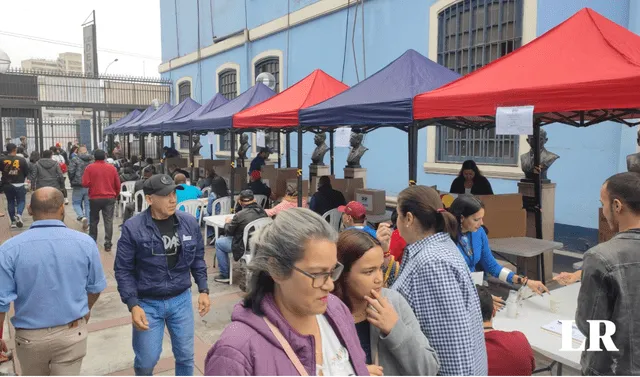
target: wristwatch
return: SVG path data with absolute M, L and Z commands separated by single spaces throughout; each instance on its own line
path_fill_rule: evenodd
M 200 290 L 199 289 L 199 293 L 202 293 L 200 294 L 204 293 L 208 295 L 210 294 L 210 292 L 208 288 Z

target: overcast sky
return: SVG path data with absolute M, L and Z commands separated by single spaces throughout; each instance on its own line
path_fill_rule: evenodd
M 74 52 L 83 53 L 82 48 L 54 44 L 9 36 L 2 34 L 7 32 L 20 34 L 81 45 L 83 35 L 81 26 L 92 10 L 96 11 L 99 71 L 103 73 L 108 64 L 117 58 L 118 62 L 112 64 L 108 70 L 108 74 L 159 76 L 157 67 L 161 62 L 160 12 L 158 0 L 0 0 L 0 48 L 8 54 L 12 62 L 12 67 L 20 67 L 21 60 L 32 58 L 56 59 L 59 52 Z M 131 56 L 118 53 L 104 52 L 99 49 L 115 50 L 148 57 Z

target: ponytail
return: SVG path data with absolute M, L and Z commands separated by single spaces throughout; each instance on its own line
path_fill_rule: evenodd
M 438 209 L 436 219 L 436 232 L 441 232 L 448 233 L 452 239 L 452 240 L 456 241 L 459 233 L 459 226 L 455 216 L 449 212 L 445 210 L 439 211 Z
M 414 185 L 407 188 L 400 193 L 398 197 L 398 209 L 405 217 L 407 213 L 412 213 L 424 230 L 432 230 L 436 232 L 444 232 L 449 234 L 452 238 L 457 236 L 458 223 L 455 217 L 444 209 L 440 197 L 436 191 L 431 187 Z

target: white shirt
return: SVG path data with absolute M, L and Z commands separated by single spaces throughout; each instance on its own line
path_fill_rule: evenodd
M 471 192 L 471 188 L 465 188 L 465 194 L 470 194 Z
M 351 364 L 348 351 L 341 343 L 335 332 L 324 315 L 316 315 L 322 341 L 323 365 L 316 365 L 318 376 L 322 370 L 323 376 L 354 376 L 355 372 Z

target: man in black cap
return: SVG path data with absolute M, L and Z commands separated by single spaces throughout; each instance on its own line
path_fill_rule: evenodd
M 243 190 L 238 198 L 238 202 L 242 208 L 234 217 L 228 219 L 224 229 L 226 236 L 218 239 L 215 244 L 216 250 L 216 256 L 220 269 L 220 274 L 214 281 L 221 283 L 228 283 L 230 266 L 229 254 L 233 252 L 234 261 L 238 261 L 241 258 L 245 251 L 243 239 L 244 231 L 245 227 L 253 221 L 267 216 L 266 212 L 255 201 L 253 192 L 250 190 Z
M 118 244 L 114 270 L 121 299 L 128 307 L 132 315 L 133 331 L 134 368 L 136 375 L 153 375 L 153 370 L 161 355 L 165 324 L 169 330 L 175 361 L 175 375 L 193 375 L 194 357 L 194 323 L 191 288 L 191 274 L 199 288 L 198 307 L 200 316 L 207 314 L 210 306 L 206 264 L 204 260 L 204 244 L 198 221 L 191 215 L 182 211 L 176 211 L 177 200 L 175 190 L 183 188 L 175 184 L 169 175 L 159 174 L 148 178 L 142 186 L 149 209 L 123 223 L 121 237 Z

